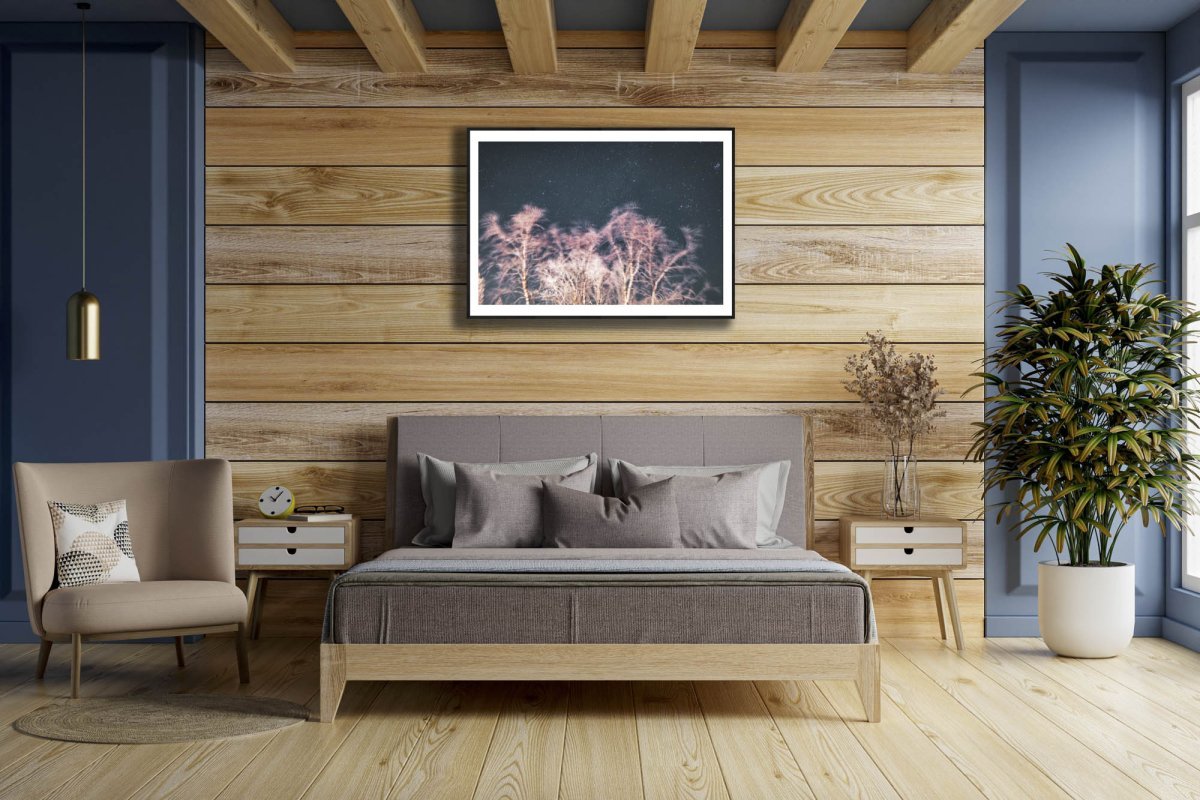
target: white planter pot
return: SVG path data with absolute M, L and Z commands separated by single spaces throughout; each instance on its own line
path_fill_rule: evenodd
M 1059 565 L 1053 562 L 1043 562 L 1038 564 L 1038 610 L 1040 631 L 1045 644 L 1058 655 L 1082 658 L 1106 658 L 1116 656 L 1130 644 L 1133 635 L 1135 618 L 1135 573 L 1133 564 L 1079 567 Z

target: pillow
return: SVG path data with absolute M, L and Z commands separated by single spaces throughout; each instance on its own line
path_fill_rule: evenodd
M 633 490 L 625 499 L 572 490 L 561 484 L 543 482 L 544 545 L 562 548 L 675 548 L 682 547 L 678 512 L 672 483 L 673 477 Z
M 608 459 L 609 467 L 615 494 L 621 497 L 624 493 L 619 468 L 622 463 L 635 470 L 657 479 L 670 475 L 693 476 L 714 476 L 725 473 L 761 468 L 758 488 L 756 532 L 757 546 L 774 548 L 791 547 L 792 543 L 777 534 L 783 510 L 791 462 L 787 460 L 755 465 L 729 466 L 640 466 L 618 459 Z
M 71 587 L 91 584 L 140 581 L 130 536 L 125 499 L 90 505 L 53 501 L 48 502 L 54 530 L 57 555 L 56 561 L 58 584 L 62 587 Z
M 456 508 L 452 546 L 481 548 L 540 547 L 543 541 L 542 488 L 544 484 L 558 484 L 584 492 L 590 491 L 596 480 L 597 464 L 593 463 L 580 470 L 563 476 L 506 474 L 498 473 L 480 465 L 456 464 Z
M 413 545 L 431 547 L 450 546 L 453 538 L 456 511 L 455 462 L 444 461 L 423 453 L 418 453 L 417 458 L 425 510 L 425 526 L 413 539 Z M 599 461 L 596 453 L 583 456 L 521 462 L 505 462 L 473 465 L 501 474 L 536 475 L 561 475 L 576 472 Z
M 671 478 L 677 506 L 682 547 L 693 548 L 751 549 L 757 547 L 756 534 L 759 483 L 762 466 L 741 471 L 729 472 L 714 476 L 676 475 Z M 619 466 L 622 487 L 627 495 L 661 480 L 660 476 L 651 476 L 622 461 Z

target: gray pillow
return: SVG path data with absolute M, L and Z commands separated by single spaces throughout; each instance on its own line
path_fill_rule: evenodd
M 677 548 L 682 546 L 678 512 L 672 483 L 673 477 L 634 490 L 624 499 L 571 490 L 563 484 L 543 483 L 543 513 L 545 546 L 564 548 Z
M 455 472 L 455 462 L 445 461 L 423 453 L 417 453 L 417 458 L 425 510 L 425 526 L 413 539 L 412 544 L 419 546 L 436 547 L 450 546 L 453 538 L 456 509 Z M 542 475 L 562 475 L 575 472 L 598 462 L 598 454 L 592 453 L 585 456 L 570 457 L 532 461 L 473 464 L 499 474 Z
M 593 463 L 576 472 L 559 476 L 508 474 L 497 473 L 479 465 L 455 464 L 455 471 L 457 483 L 455 525 L 452 547 L 494 548 L 539 547 L 543 541 L 542 497 L 544 484 L 557 484 L 587 493 L 595 483 L 597 465 Z
M 670 475 L 693 476 L 714 476 L 726 473 L 761 468 L 758 489 L 758 503 L 756 539 L 758 547 L 779 548 L 792 547 L 792 543 L 777 534 L 783 510 L 791 462 L 787 460 L 754 465 L 728 466 L 638 466 L 626 461 L 610 458 L 608 464 L 615 495 L 620 496 L 624 494 L 620 472 L 621 463 L 656 480 Z
M 737 472 L 728 472 L 714 476 L 692 476 L 676 475 L 671 478 L 677 506 L 682 547 L 693 548 L 751 549 L 757 547 L 756 536 L 758 509 L 758 491 L 761 466 Z M 619 465 L 621 485 L 627 496 L 646 486 L 661 481 L 661 476 L 651 476 L 622 461 Z

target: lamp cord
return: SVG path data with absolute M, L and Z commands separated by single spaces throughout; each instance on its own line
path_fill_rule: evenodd
M 81 20 L 81 139 L 81 288 L 86 290 L 86 231 L 87 217 L 86 212 L 87 170 L 87 122 L 86 117 L 87 109 L 86 30 L 86 4 L 80 4 Z

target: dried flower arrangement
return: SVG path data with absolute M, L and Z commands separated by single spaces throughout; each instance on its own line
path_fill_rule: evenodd
M 917 439 L 935 429 L 934 420 L 946 414 L 935 405 L 943 393 L 935 376 L 936 366 L 933 355 L 914 353 L 904 356 L 897 353 L 895 346 L 882 332 L 866 333 L 862 341 L 869 346 L 866 352 L 849 356 L 844 369 L 854 377 L 844 382 L 846 389 L 859 396 L 861 403 L 859 413 L 874 429 L 889 441 L 892 457 L 913 456 Z

